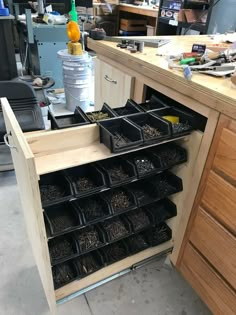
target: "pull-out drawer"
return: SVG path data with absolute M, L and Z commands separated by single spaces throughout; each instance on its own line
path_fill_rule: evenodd
M 214 267 L 230 285 L 234 288 L 236 288 L 236 262 L 235 258 L 236 256 L 236 238 L 215 220 L 200 207 L 194 222 L 190 236 L 190 241 L 199 251 Z
M 225 282 L 207 263 L 201 256 L 192 246 L 189 242 L 185 249 L 181 266 L 181 272 L 186 279 L 198 293 L 202 299 L 208 306 L 212 312 L 216 315 L 235 315 L 236 305 L 236 294 Z

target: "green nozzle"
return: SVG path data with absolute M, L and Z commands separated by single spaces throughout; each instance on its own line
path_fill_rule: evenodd
M 71 0 L 71 11 L 69 13 L 71 17 L 71 20 L 77 23 L 78 23 L 78 15 L 76 10 L 75 1 L 76 0 Z

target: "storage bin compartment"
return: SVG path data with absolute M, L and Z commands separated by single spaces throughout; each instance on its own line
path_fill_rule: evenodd
M 188 135 L 192 130 L 193 130 L 196 123 L 196 117 L 192 114 L 176 108 L 172 107 L 168 107 L 168 108 L 158 110 L 151 112 L 155 115 L 167 121 L 171 127 L 172 132 L 172 136 Z M 180 120 L 179 121 L 178 123 L 172 123 L 170 120 L 174 119 L 173 118 Z
M 144 208 L 147 210 L 147 214 L 150 218 L 151 220 L 154 224 L 158 224 L 167 220 L 177 215 L 177 209 L 176 205 L 170 200 L 168 199 L 164 199 L 149 205 Z
M 52 264 L 55 264 L 62 261 L 63 260 L 67 260 L 69 259 L 79 252 L 79 250 L 76 242 L 72 235 L 67 235 L 65 236 L 59 237 L 49 240 L 48 244 L 49 248 L 49 251 L 51 259 Z
M 74 262 L 76 266 L 78 274 L 79 274 L 80 278 L 82 278 L 91 274 L 100 269 L 104 266 L 104 263 L 102 255 L 98 252 L 100 251 L 95 251 L 88 254 L 76 258 Z
M 166 223 L 162 223 L 157 226 L 149 230 L 143 234 L 147 241 L 150 246 L 156 246 L 161 244 L 167 241 L 171 240 L 172 236 L 172 231 Z
M 126 105 L 122 107 L 112 108 L 112 110 L 115 114 L 117 116 L 125 116 L 135 114 L 142 112 L 142 110 L 137 107 L 135 102 L 134 101 L 129 99 L 126 104 Z
M 77 278 L 78 277 L 78 273 L 73 261 L 69 261 L 52 267 L 52 272 L 54 284 L 54 288 L 57 289 L 71 282 Z
M 150 100 L 143 103 L 137 104 L 138 107 L 143 111 L 148 112 L 146 111 L 151 111 L 167 107 L 167 106 L 163 100 L 162 100 L 156 96 L 155 95 L 151 95 Z
M 107 220 L 102 223 L 101 224 L 102 229 L 104 230 L 106 234 L 107 240 L 109 243 L 112 242 L 119 240 L 125 237 L 131 233 L 131 226 L 129 222 L 126 218 L 117 217 L 110 220 Z
M 151 183 L 151 182 L 147 180 L 143 180 L 132 184 L 128 186 L 128 190 L 132 192 L 134 195 L 137 201 L 138 206 L 142 206 L 146 204 L 153 203 L 156 199 L 157 197 L 155 188 Z
M 104 120 L 115 117 L 116 116 L 115 114 L 109 106 L 105 103 L 104 102 L 102 109 L 98 111 L 88 112 L 84 113 L 84 114 L 88 120 L 92 123 L 94 123 L 98 121 Z
M 120 241 L 113 244 L 107 246 L 101 249 L 102 254 L 103 253 L 105 260 L 106 265 L 108 265 L 123 259 L 127 257 L 129 255 L 128 248 L 124 242 L 122 241 Z
M 173 143 L 169 143 L 153 147 L 148 149 L 149 152 L 159 159 L 162 168 L 164 169 L 169 168 L 187 161 L 187 151 L 183 148 Z
M 152 187 L 153 185 L 155 191 L 155 195 L 158 199 L 162 199 L 175 193 L 179 192 L 183 190 L 182 182 L 181 178 L 180 178 L 168 171 L 164 171 L 166 172 L 160 174 L 153 177 L 152 178 Z
M 126 214 L 126 217 L 130 223 L 132 228 L 132 231 L 135 233 L 144 229 L 145 229 L 151 225 L 150 219 L 142 208 L 140 208 Z
M 114 214 L 125 212 L 129 210 L 134 209 L 136 206 L 136 201 L 133 194 L 129 191 L 123 188 L 117 188 L 110 191 L 106 192 L 102 195 L 104 199 L 106 199 L 109 204 L 111 209 Z
M 131 254 L 134 254 L 146 249 L 147 248 L 150 246 L 148 244 L 142 235 L 140 234 L 136 234 L 138 235 L 133 235 L 125 239 L 124 241 L 127 245 Z
M 107 187 L 103 173 L 95 166 L 91 164 L 87 164 L 87 165 L 80 166 L 65 170 L 65 175 L 70 182 L 74 190 L 74 193 L 76 197 L 82 197 L 90 195 L 100 191 L 106 188 Z
M 58 116 L 54 116 L 54 114 L 50 111 L 48 111 L 48 120 L 52 121 L 51 122 L 51 129 L 58 129 L 69 128 L 84 125 L 91 123 L 89 121 L 82 112 L 77 109 L 75 109 L 74 114 L 64 115 Z
M 40 176 L 39 186 L 41 197 L 41 199 L 43 207 L 48 206 L 66 201 L 72 198 L 73 192 L 72 188 L 69 182 L 65 177 L 62 172 L 54 172 L 56 173 L 52 173 Z
M 141 128 L 143 136 L 144 142 L 145 143 L 153 143 L 153 142 L 157 143 L 162 140 L 164 139 L 168 139 L 171 135 L 171 130 L 169 122 L 166 121 L 156 116 L 149 113 L 141 113 L 139 114 L 130 116 L 128 119 L 139 127 Z
M 148 176 L 153 175 L 157 173 L 162 170 L 162 164 L 161 166 L 160 160 L 151 154 L 146 150 L 141 150 L 143 151 L 133 153 L 125 156 L 125 159 L 129 160 L 135 167 L 137 174 L 138 178 L 142 178 Z
M 98 163 L 99 166 L 102 170 L 106 177 L 108 184 L 110 187 L 114 187 L 126 184 L 136 179 L 137 177 L 134 165 L 127 161 L 123 159 L 119 158 L 113 158 L 105 160 L 104 160 Z
M 82 199 L 74 202 L 75 206 L 78 208 L 85 223 L 86 224 L 88 224 L 95 223 L 104 219 L 110 216 L 111 215 L 111 211 L 109 206 L 106 200 L 97 195 L 92 197 Z
M 48 225 L 51 236 L 55 236 L 58 235 L 63 234 L 83 225 L 79 214 L 76 210 L 72 204 L 72 202 L 66 202 L 60 204 L 48 207 L 44 209 L 44 215 L 47 226 Z
M 98 248 L 105 245 L 106 241 L 104 233 L 97 224 L 96 226 L 90 226 L 79 230 L 74 232 L 74 237 L 77 243 L 80 253 L 85 253 Z
M 138 147 L 143 144 L 143 140 L 142 133 L 140 129 L 130 122 L 123 118 L 115 118 L 117 119 L 108 120 L 99 122 L 100 134 L 100 142 L 107 146 L 113 153 L 120 152 Z

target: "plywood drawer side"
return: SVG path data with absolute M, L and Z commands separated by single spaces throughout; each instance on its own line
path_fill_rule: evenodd
M 236 188 L 214 172 L 215 171 L 210 171 L 207 181 L 202 200 L 202 204 L 205 209 L 209 212 L 221 223 L 235 235 L 236 235 Z
M 235 290 L 236 288 L 236 238 L 221 225 L 212 217 L 207 213 L 200 207 L 199 209 L 193 225 L 189 240 L 209 262 L 222 276 Z
M 208 306 L 214 315 L 235 315 L 236 305 L 236 294 L 224 281 L 207 263 L 196 250 L 192 247 L 190 243 L 187 243 L 180 268 L 181 272 L 186 279 L 197 292 L 202 299 Z

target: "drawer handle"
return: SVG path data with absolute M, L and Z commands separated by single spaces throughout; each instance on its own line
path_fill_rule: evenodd
M 11 149 L 16 149 L 17 151 L 17 147 L 14 146 L 9 144 L 8 139 L 9 136 L 11 136 L 11 131 L 10 133 L 6 133 L 4 136 L 4 141 L 7 146 Z
M 114 80 L 107 75 L 104 76 L 105 80 L 107 80 L 109 82 L 116 84 L 118 83 L 116 82 L 118 81 Z

